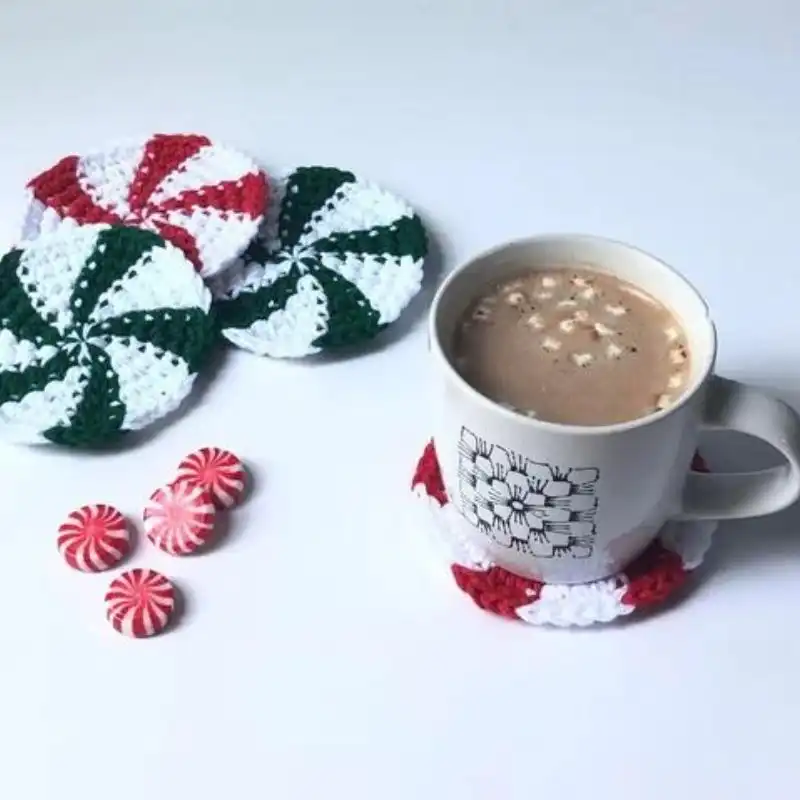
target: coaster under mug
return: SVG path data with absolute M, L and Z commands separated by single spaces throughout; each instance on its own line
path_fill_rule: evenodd
M 668 522 L 651 545 L 624 570 L 611 577 L 584 584 L 548 584 L 518 575 L 496 565 L 478 545 L 458 534 L 451 518 L 458 513 L 447 495 L 432 440 L 427 444 L 414 472 L 412 489 L 418 501 L 428 508 L 432 533 L 449 561 L 456 584 L 481 608 L 501 616 L 530 624 L 563 627 L 583 627 L 602 622 L 606 623 L 636 612 L 655 609 L 676 596 L 685 586 L 689 573 L 700 565 L 710 545 L 717 523 L 713 521 Z M 692 469 L 707 472 L 707 467 L 700 456 L 696 454 Z

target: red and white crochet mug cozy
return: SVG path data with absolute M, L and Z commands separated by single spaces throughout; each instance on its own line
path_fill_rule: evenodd
M 429 525 L 449 561 L 456 584 L 481 608 L 504 617 L 536 625 L 551 625 L 560 627 L 585 626 L 600 622 L 609 622 L 637 611 L 650 610 L 662 604 L 684 587 L 689 573 L 702 562 L 717 524 L 712 522 L 667 523 L 655 542 L 623 572 L 612 577 L 585 584 L 571 585 L 548 584 L 516 575 L 494 564 L 476 544 L 457 535 L 450 521 L 457 512 L 447 496 L 433 443 L 429 441 L 417 465 L 412 482 L 412 491 L 429 512 Z M 693 465 L 694 470 L 709 471 L 698 454 Z

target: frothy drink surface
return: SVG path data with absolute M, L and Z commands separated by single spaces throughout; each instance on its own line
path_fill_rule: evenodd
M 456 329 L 454 341 L 454 364 L 464 379 L 484 395 L 526 415 L 553 422 L 582 425 L 604 425 L 636 419 L 667 407 L 679 398 L 686 386 L 690 367 L 690 356 L 684 331 L 668 309 L 644 291 L 613 276 L 584 269 L 557 269 L 527 273 L 487 289 L 466 311 Z

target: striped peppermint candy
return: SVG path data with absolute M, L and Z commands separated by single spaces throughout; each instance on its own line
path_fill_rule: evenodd
M 163 631 L 169 623 L 175 608 L 175 589 L 171 582 L 161 574 L 153 570 L 137 568 L 122 573 L 111 582 L 105 596 L 106 614 L 113 627 L 120 633 L 136 638 L 150 637 Z
M 47 440 L 60 444 L 89 446 L 108 441 L 124 431 L 142 429 L 177 408 L 188 394 L 213 345 L 215 332 L 210 315 L 210 292 L 182 252 L 151 231 L 110 225 L 88 225 L 73 229 L 63 228 L 9 252 L 0 259 L 0 435 L 17 441 L 36 442 Z
M 564 627 L 583 627 L 602 622 L 608 622 L 636 611 L 658 606 L 685 584 L 689 572 L 699 566 L 711 543 L 716 522 L 667 523 L 657 540 L 626 570 L 612 577 L 584 584 L 569 585 L 547 584 L 517 575 L 493 563 L 482 548 L 459 532 L 460 515 L 448 498 L 433 443 L 429 442 L 417 465 L 412 482 L 412 490 L 430 513 L 429 521 L 440 550 L 451 566 L 451 573 L 458 587 L 481 608 L 501 616 L 531 624 Z M 693 468 L 699 471 L 708 471 L 701 458 L 696 456 Z
M 144 141 L 127 142 L 96 152 L 66 157 L 31 180 L 28 185 L 28 205 L 22 232 L 22 239 L 31 239 L 66 222 L 74 224 L 105 223 L 142 227 L 158 234 L 182 249 L 203 276 L 210 276 L 223 269 L 244 250 L 255 234 L 263 217 L 267 193 L 265 177 L 250 158 L 232 149 L 213 143 L 205 136 L 193 134 L 157 134 Z
M 215 518 L 215 509 L 211 493 L 201 485 L 179 480 L 159 488 L 151 495 L 143 514 L 145 531 L 148 538 L 155 546 L 172 555 L 189 555 L 206 544 L 212 536 Z
M 213 284 L 223 335 L 237 347 L 273 357 L 296 357 L 368 341 L 397 319 L 421 287 L 423 262 L 428 250 L 427 236 L 420 218 L 406 202 L 384 189 L 345 170 L 330 167 L 312 166 L 299 168 L 274 181 L 274 197 L 258 238 L 238 261 Z
M 116 565 L 128 554 L 130 547 L 130 539 L 125 518 L 118 509 L 110 505 L 99 504 L 83 506 L 71 512 L 58 529 L 57 545 L 60 553 L 70 567 L 85 572 L 98 572 L 106 570 Z
M 240 501 L 245 488 L 246 474 L 242 461 L 230 451 L 214 447 L 203 447 L 189 454 L 179 463 L 177 480 L 198 484 L 209 491 L 217 509 L 229 509 Z

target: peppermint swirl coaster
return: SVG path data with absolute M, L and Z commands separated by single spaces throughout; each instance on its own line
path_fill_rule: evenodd
M 609 622 L 637 611 L 650 610 L 662 604 L 684 586 L 689 572 L 699 566 L 710 544 L 717 522 L 668 523 L 653 544 L 623 572 L 612 577 L 590 583 L 574 585 L 547 584 L 519 576 L 494 564 L 476 544 L 461 538 L 452 524 L 452 515 L 458 513 L 447 496 L 434 447 L 430 441 L 417 465 L 412 482 L 412 492 L 430 509 L 432 530 L 451 565 L 452 574 L 458 587 L 481 608 L 501 616 L 535 625 L 549 625 L 561 627 L 586 626 L 600 622 Z M 700 457 L 695 456 L 694 470 L 708 471 Z
M 274 200 L 261 233 L 236 266 L 211 288 L 218 298 L 222 334 L 237 347 L 271 357 L 300 357 L 328 349 L 365 342 L 393 322 L 420 289 L 427 239 L 423 224 L 408 204 L 386 191 L 341 169 L 316 166 L 299 168 L 274 183 Z
M 211 293 L 181 250 L 149 231 L 118 226 L 88 225 L 75 228 L 63 228 L 5 254 L 0 261 L 0 436 L 18 441 L 90 446 L 102 443 L 125 431 L 141 429 L 174 410 L 189 393 L 197 373 L 214 343 L 214 327 L 210 318 Z
M 203 277 L 211 276 L 226 268 L 243 252 L 255 235 L 263 218 L 266 200 L 266 179 L 252 160 L 238 151 L 212 143 L 207 137 L 193 134 L 157 134 L 146 140 L 120 144 L 98 152 L 66 157 L 31 180 L 28 185 L 28 205 L 22 232 L 22 240 L 30 240 L 63 224 L 109 223 L 141 227 L 155 232 L 182 249 Z

